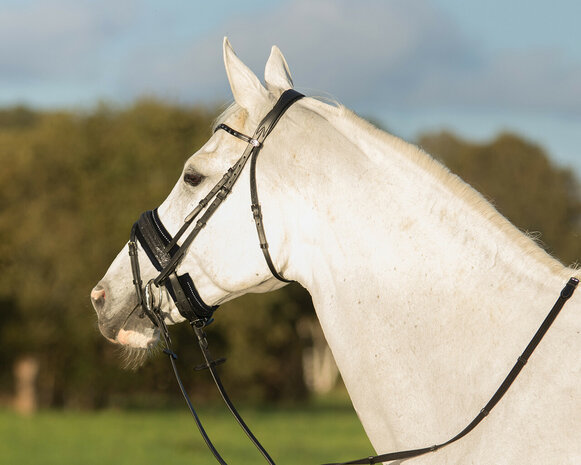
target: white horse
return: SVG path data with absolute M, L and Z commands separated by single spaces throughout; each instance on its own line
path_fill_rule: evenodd
M 289 108 L 265 143 L 257 164 L 257 179 L 267 238 L 276 269 L 288 279 L 296 280 L 310 292 L 317 314 L 361 422 L 377 453 L 428 446 L 453 437 L 477 414 L 498 387 L 554 303 L 566 281 L 578 272 L 559 264 L 497 212 L 482 196 L 421 150 L 370 125 L 342 106 L 334 106 L 306 97 Z M 567 304 L 503 400 L 475 430 L 460 441 L 410 462 L 436 464 L 581 464 L 581 292 L 577 293 Z M 260 249 L 250 208 L 249 177 L 247 167 L 230 195 L 190 247 L 179 270 L 190 274 L 206 304 L 216 305 L 246 293 L 271 291 L 285 285 L 271 275 Z M 132 311 L 137 303 L 126 246 L 91 294 L 104 336 L 127 347 L 146 348 L 157 343 L 159 335 L 147 318 L 141 320 Z M 293 87 L 288 66 L 278 48 L 274 47 L 264 70 L 266 86 L 239 60 L 225 39 L 224 62 L 235 102 L 220 121 L 243 133 L 250 135 L 284 90 Z M 186 162 L 183 175 L 159 209 L 159 216 L 172 235 L 176 233 L 185 217 L 244 151 L 246 143 L 220 130 Z M 184 321 L 166 294 L 162 304 L 169 323 Z M 140 267 L 144 282 L 158 274 L 142 253 Z

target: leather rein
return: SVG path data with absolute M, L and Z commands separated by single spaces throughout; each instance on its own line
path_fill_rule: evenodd
M 212 316 L 217 307 L 205 304 L 197 291 L 189 274 L 177 275 L 177 268 L 191 244 L 220 205 L 228 196 L 250 158 L 250 179 L 251 207 L 261 248 L 270 271 L 274 277 L 284 282 L 291 282 L 276 270 L 269 252 L 256 183 L 256 160 L 265 140 L 287 109 L 304 95 L 290 89 L 283 93 L 273 108 L 261 122 L 251 138 L 223 124 L 218 125 L 215 130 L 223 130 L 247 143 L 244 153 L 187 217 L 179 231 L 172 237 L 162 224 L 156 210 L 144 212 L 133 226 L 128 245 L 134 285 L 142 317 L 147 316 L 159 330 L 165 345 L 164 351 L 168 356 L 180 390 L 206 444 L 220 465 L 227 465 L 208 436 L 179 376 L 176 364 L 177 355 L 173 350 L 170 336 L 161 310 L 162 286 L 166 287 L 181 315 L 188 320 L 194 332 L 204 360 L 195 370 L 208 369 L 224 402 L 244 432 L 270 465 L 275 465 L 273 460 L 248 427 L 229 398 L 215 368 L 226 360 L 212 358 L 204 328 L 213 321 Z M 507 392 L 569 298 L 573 295 L 580 280 L 572 277 L 561 292 L 558 299 L 530 342 L 496 392 L 475 418 L 457 435 L 445 442 L 428 447 L 371 456 L 346 462 L 332 463 L 325 465 L 350 465 L 369 464 L 414 458 L 440 449 L 459 440 L 468 434 L 484 419 Z M 141 278 L 138 256 L 139 244 L 160 274 L 144 286 Z M 179 246 L 178 241 L 192 228 Z
M 276 270 L 269 249 L 263 224 L 256 180 L 256 161 L 264 142 L 288 108 L 304 95 L 290 88 L 282 94 L 272 109 L 261 122 L 251 138 L 223 124 L 218 125 L 215 130 L 223 130 L 247 143 L 247 147 L 236 163 L 226 172 L 222 178 L 186 217 L 182 226 L 173 238 L 164 226 L 156 209 L 142 214 L 132 228 L 128 245 L 133 281 L 138 302 L 137 308 L 141 308 L 140 318 L 147 316 L 158 329 L 165 345 L 164 351 L 169 357 L 180 390 L 206 444 L 218 462 L 223 465 L 227 465 L 208 436 L 179 376 L 176 364 L 177 355 L 173 350 L 170 336 L 161 310 L 162 286 L 166 288 L 181 315 L 187 319 L 193 329 L 205 362 L 195 369 L 208 369 L 226 405 L 241 427 L 269 464 L 274 465 L 273 460 L 248 427 L 229 398 L 215 368 L 218 364 L 223 363 L 225 359 L 214 360 L 209 350 L 204 328 L 213 321 L 212 316 L 218 306 L 209 306 L 202 300 L 189 274 L 178 275 L 177 269 L 191 244 L 221 204 L 227 197 L 250 159 L 250 178 L 251 208 L 261 248 L 267 265 L 274 277 L 283 282 L 291 282 Z M 141 277 L 138 255 L 140 246 L 159 273 L 157 277 L 151 280 L 144 286 Z M 180 245 L 177 241 L 185 237 Z

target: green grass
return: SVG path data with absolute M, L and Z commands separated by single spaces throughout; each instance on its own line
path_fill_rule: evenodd
M 0 411 L 0 463 L 20 465 L 65 465 L 69 464 L 98 465 L 150 465 L 213 464 L 217 463 L 203 442 L 185 405 L 183 410 L 154 411 L 42 412 L 28 418 L 19 416 L 9 411 Z M 240 408 L 242 416 L 278 465 L 291 464 L 313 464 L 357 458 L 369 455 L 372 449 L 352 408 L 344 402 L 334 400 L 296 407 Z M 199 413 L 209 435 L 227 463 L 235 465 L 266 463 L 223 407 L 203 407 Z

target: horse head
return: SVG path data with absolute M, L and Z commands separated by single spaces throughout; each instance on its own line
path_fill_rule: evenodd
M 186 161 L 182 174 L 168 196 L 158 208 L 141 216 L 134 228 L 130 242 L 123 247 L 104 276 L 91 292 L 92 303 L 97 313 L 101 332 L 109 340 L 129 348 L 146 349 L 156 345 L 160 332 L 153 319 L 146 318 L 142 306 L 144 297 L 140 294 L 141 284 L 135 286 L 135 280 L 150 284 L 158 277 L 163 264 L 156 263 L 156 248 L 164 248 L 177 234 L 182 239 L 174 245 L 181 248 L 182 255 L 172 271 L 180 281 L 172 287 L 169 279 L 157 284 L 154 297 L 165 322 L 171 325 L 185 320 L 184 313 L 175 302 L 178 283 L 186 289 L 188 299 L 199 301 L 199 307 L 211 313 L 215 306 L 249 292 L 265 292 L 282 287 L 285 283 L 274 277 L 265 262 L 258 240 L 250 199 L 248 168 L 241 169 L 238 180 L 206 224 L 184 222 L 196 208 L 203 215 L 212 199 L 204 205 L 204 200 L 233 168 L 251 144 L 224 131 L 215 131 L 208 141 Z M 226 38 L 223 48 L 225 66 L 235 103 L 219 118 L 218 124 L 224 124 L 239 134 L 251 134 L 284 92 L 293 86 L 287 63 L 278 48 L 273 47 L 265 69 L 265 86 L 235 54 Z M 268 193 L 261 198 L 267 219 L 270 251 L 275 268 L 284 273 L 287 258 L 285 254 L 284 217 L 274 201 L 269 198 L 272 190 L 280 190 L 284 172 L 273 170 L 258 180 L 258 188 Z M 293 125 L 292 119 L 284 118 L 262 149 L 261 159 L 271 158 L 291 148 L 287 129 Z M 201 229 L 191 244 L 182 244 L 194 228 Z M 276 163 L 261 165 L 261 172 L 270 170 Z

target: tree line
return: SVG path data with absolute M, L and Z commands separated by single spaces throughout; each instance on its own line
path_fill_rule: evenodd
M 11 399 L 15 393 L 15 370 L 22 360 L 34 360 L 38 368 L 35 394 L 41 407 L 95 408 L 132 405 L 162 405 L 179 400 L 165 357 L 155 355 L 137 372 L 122 369 L 119 350 L 100 335 L 88 295 L 127 239 L 132 224 L 141 212 L 159 205 L 179 177 L 184 161 L 208 139 L 218 108 L 176 105 L 146 98 L 126 107 L 102 104 L 88 111 L 39 111 L 19 106 L 0 110 L 0 308 L 0 399 Z M 581 203 L 577 181 L 570 170 L 554 166 L 543 149 L 513 134 L 502 134 L 489 143 L 476 144 L 447 133 L 421 135 L 417 143 L 490 198 L 499 210 L 518 226 L 527 231 L 540 231 L 543 246 L 568 264 L 581 257 L 580 225 Z M 303 356 L 312 341 L 296 328 L 315 319 L 309 295 L 298 285 L 293 285 L 271 294 L 246 296 L 224 305 L 216 315 L 216 322 L 208 329 L 215 355 L 225 355 L 229 360 L 222 373 L 234 396 L 251 401 L 301 400 L 308 396 L 303 373 Z M 191 368 L 200 362 L 188 325 L 179 325 L 171 329 L 181 365 Z M 195 398 L 214 396 L 209 378 L 188 369 L 183 375 Z

